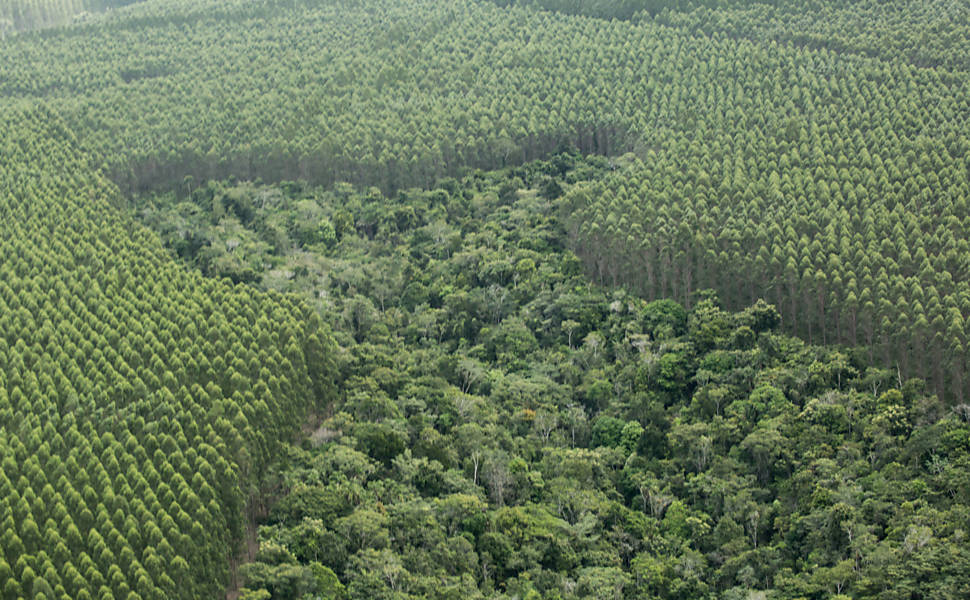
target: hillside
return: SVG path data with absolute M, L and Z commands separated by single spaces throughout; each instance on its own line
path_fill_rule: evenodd
M 316 314 L 291 298 L 235 286 L 185 270 L 169 258 L 156 237 L 117 208 L 117 189 L 94 171 L 63 122 L 51 112 L 26 108 L 2 113 L 3 147 L 0 157 L 0 390 L 0 592 L 7 598 L 212 598 L 222 589 L 245 518 L 246 504 L 268 465 L 310 410 L 325 406 L 332 397 L 334 377 L 329 333 Z
M 385 597 L 966 598 L 968 475 L 967 324 L 970 313 L 970 10 L 964 1 L 683 2 L 348 0 L 16 0 L 0 5 L 0 589 L 3 598 L 215 598 Z M 236 572 L 243 545 L 260 520 L 258 560 Z
M 762 300 L 737 313 L 724 312 L 713 295 L 705 293 L 689 311 L 669 299 L 650 302 L 621 290 L 590 285 L 566 244 L 561 194 L 616 176 L 606 161 L 563 155 L 547 162 L 445 182 L 439 187 L 385 198 L 380 192 L 216 182 L 182 199 L 173 194 L 137 200 L 137 211 L 187 263 L 213 275 L 244 277 L 256 285 L 302 294 L 333 318 L 343 384 L 331 414 L 308 439 L 288 449 L 274 470 L 278 499 L 261 527 L 258 560 L 242 568 L 251 599 L 265 589 L 275 598 L 434 598 L 747 598 L 753 589 L 781 598 L 896 598 L 927 589 L 945 599 L 970 593 L 970 580 L 962 566 L 970 555 L 962 524 L 970 513 L 970 413 L 947 411 L 919 380 L 899 381 L 897 373 L 868 367 L 866 357 L 811 345 L 779 333 L 780 315 Z
M 824 342 L 867 343 L 879 364 L 928 379 L 941 397 L 960 403 L 967 359 L 964 323 L 969 315 L 966 263 L 967 147 L 970 91 L 963 66 L 966 26 L 958 6 L 899 4 L 895 13 L 862 3 L 824 5 L 841 16 L 812 35 L 853 38 L 861 18 L 896 32 L 904 21 L 923 33 L 894 41 L 933 56 L 901 60 L 908 53 L 882 34 L 863 38 L 872 52 L 800 42 L 771 23 L 795 23 L 795 13 L 745 4 L 715 13 L 702 9 L 628 21 L 607 21 L 484 3 L 394 2 L 186 3 L 158 0 L 113 15 L 101 26 L 69 29 L 52 36 L 13 38 L 0 51 L 0 95 L 42 104 L 63 115 L 87 150 L 126 193 L 183 186 L 221 177 L 375 185 L 388 192 L 459 174 L 466 167 L 495 168 L 524 162 L 564 148 L 609 155 L 635 150 L 643 164 L 615 181 L 582 218 L 595 232 L 577 231 L 576 248 L 582 255 L 616 245 L 624 262 L 605 266 L 586 261 L 594 278 L 652 293 L 652 287 L 687 304 L 693 289 L 715 286 L 733 309 L 764 295 L 776 302 L 789 331 Z M 626 280 L 624 264 L 663 264 L 677 282 Z M 720 273 L 733 282 L 754 267 L 764 276 L 742 293 L 705 274 Z M 940 30 L 953 34 L 944 47 L 923 44 L 923 37 Z M 927 347 L 934 369 L 910 358 L 914 348 Z M 748 30 L 738 32 L 730 19 L 755 12 Z M 634 197 L 641 216 L 627 210 L 627 195 Z M 670 257 L 652 257 L 660 245 L 670 248 Z
M 6 0 L 0 7 L 0 39 L 14 33 L 66 25 L 66 24 L 83 22 L 102 12 L 130 4 L 138 0 Z

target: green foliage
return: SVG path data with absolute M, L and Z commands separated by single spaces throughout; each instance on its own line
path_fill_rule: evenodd
M 649 299 L 671 297 L 692 309 L 697 289 L 715 288 L 728 307 L 738 311 L 764 296 L 780 310 L 786 330 L 814 342 L 865 346 L 871 362 L 927 381 L 940 398 L 960 404 L 967 365 L 965 322 L 970 316 L 966 143 L 970 110 L 963 100 L 970 71 L 970 13 L 964 2 L 801 0 L 797 2 L 541 0 L 451 5 L 430 1 L 275 2 L 152 0 L 53 35 L 14 36 L 0 47 L 0 98 L 40 105 L 62 117 L 92 162 L 128 193 L 160 188 L 190 199 L 215 178 L 290 180 L 282 196 L 289 203 L 303 194 L 296 180 L 329 185 L 343 181 L 392 193 L 474 169 L 512 166 L 565 149 L 624 156 L 586 165 L 614 170 L 607 182 L 574 191 L 566 204 L 569 243 L 595 279 L 612 285 L 622 283 Z M 239 231 L 254 209 L 272 207 L 280 196 L 238 200 L 228 195 L 203 199 L 219 204 L 210 238 L 176 225 L 169 233 L 213 275 L 250 283 L 266 270 L 257 261 L 268 252 Z M 311 202 L 294 223 L 266 223 L 272 264 L 287 250 L 278 243 L 282 232 L 303 245 L 332 245 L 348 228 L 342 207 L 321 215 Z M 363 216 L 356 225 L 372 235 L 382 222 L 404 232 L 422 215 L 404 196 L 401 205 Z M 548 199 L 558 197 L 562 164 L 550 164 L 535 188 Z M 292 277 L 320 266 L 309 264 L 270 273 L 276 289 L 286 289 Z M 503 204 L 514 202 L 523 180 L 517 175 L 495 189 Z M 453 215 L 468 200 L 441 189 Z M 17 0 L 12 6 L 58 4 L 50 0 Z M 447 251 L 448 232 L 435 232 L 440 250 Z M 582 18 L 573 14 L 618 17 L 623 21 Z M 513 267 L 493 275 L 522 277 Z M 403 98 L 418 110 L 397 110 Z
M 247 588 L 258 590 L 249 594 L 254 598 L 271 598 L 275 600 L 300 600 L 306 595 L 318 591 L 318 583 L 315 573 L 312 568 L 290 564 L 270 565 L 260 562 L 253 562 L 245 565 L 241 568 L 242 574 L 245 579 Z M 261 593 L 265 590 L 268 595 Z
M 131 4 L 139 0 L 9 0 L 0 5 L 0 38 L 5 37 L 7 33 L 63 25 L 70 22 L 83 23 L 97 13 Z
M 537 0 L 519 8 L 485 2 L 152 0 L 53 30 L 13 35 L 128 2 L 15 0 L 0 5 L 0 593 L 9 598 L 208 598 L 222 595 L 230 578 L 228 562 L 258 507 L 247 502 L 263 482 L 277 483 L 281 500 L 268 514 L 260 560 L 246 567 L 247 597 L 458 598 L 498 597 L 819 598 L 966 597 L 968 457 L 966 319 L 970 317 L 968 217 L 968 22 L 965 2 L 620 2 Z M 329 415 L 300 447 L 281 451 L 312 410 Z M 812 346 L 776 332 L 778 327 L 812 342 L 844 344 L 842 351 Z M 176 265 L 162 244 L 206 276 Z M 156 233 L 131 220 L 129 204 Z
M 645 308 L 643 313 L 644 327 L 654 339 L 663 339 L 677 337 L 685 333 L 687 324 L 687 313 L 681 305 L 668 299 L 650 302 Z
M 330 568 L 319 563 L 313 562 L 309 566 L 316 580 L 316 590 L 318 594 L 322 596 L 324 600 L 343 600 L 345 597 L 345 588 L 334 573 Z
M 276 294 L 233 285 L 227 280 L 207 279 L 173 261 L 154 235 L 117 209 L 117 190 L 95 171 L 60 118 L 41 109 L 8 109 L 0 116 L 6 149 L 0 155 L 0 424 L 0 587 L 4 595 L 55 598 L 199 598 L 223 594 L 229 575 L 227 562 L 243 532 L 242 518 L 248 497 L 283 444 L 311 410 L 331 400 L 335 372 L 329 328 L 304 304 Z
M 277 469 L 282 495 L 259 534 L 264 548 L 280 550 L 259 557 L 251 586 L 348 598 L 552 597 L 557 598 L 748 598 L 751 588 L 781 597 L 879 597 L 932 585 L 958 596 L 970 582 L 960 568 L 970 553 L 960 522 L 966 516 L 970 425 L 959 411 L 946 412 L 917 380 L 898 387 L 898 377 L 864 368 L 865 356 L 811 345 L 779 333 L 779 311 L 763 301 L 734 314 L 723 309 L 715 295 L 704 292 L 689 311 L 671 300 L 649 301 L 587 284 L 563 248 L 560 206 L 539 193 L 555 160 L 446 182 L 448 196 L 470 198 L 462 213 L 438 203 L 446 188 L 406 192 L 417 218 L 406 232 L 390 220 L 364 228 L 374 214 L 390 214 L 398 203 L 377 193 L 344 191 L 340 196 L 304 186 L 299 194 L 317 198 L 323 215 L 346 209 L 350 223 L 334 246 L 289 244 L 282 263 L 309 252 L 326 267 L 326 307 L 345 346 L 342 395 L 309 443 L 290 449 Z M 574 159 L 557 178 L 568 194 L 589 183 L 570 178 L 613 176 Z M 400 276 L 389 294 L 362 276 L 377 257 Z M 375 307 L 366 330 L 340 315 L 364 301 Z M 291 288 L 311 299 L 319 293 L 316 279 L 300 276 Z M 921 552 L 931 552 L 946 581 L 921 572 Z M 398 290 L 419 286 L 427 290 L 424 302 L 414 303 Z M 434 244 L 451 230 L 461 239 L 445 253 Z M 249 227 L 258 236 L 266 216 L 256 211 Z M 517 192 L 510 205 L 497 191 L 512 184 Z M 283 203 L 275 215 L 284 220 L 299 207 Z M 274 187 L 253 187 L 253 196 L 276 194 Z M 522 277 L 512 275 L 526 257 L 531 263 Z M 161 212 L 175 198 L 155 198 Z

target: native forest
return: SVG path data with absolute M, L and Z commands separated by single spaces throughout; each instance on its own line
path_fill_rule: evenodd
M 965 600 L 970 598 L 970 0 L 0 0 L 0 600 Z

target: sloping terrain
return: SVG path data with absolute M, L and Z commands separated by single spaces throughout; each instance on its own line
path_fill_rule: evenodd
M 897 42 L 932 53 L 924 60 L 888 43 L 885 34 L 862 38 L 875 52 L 851 52 L 756 31 L 780 32 L 771 22 L 793 23 L 794 13 L 744 4 L 717 12 L 726 21 L 737 11 L 761 11 L 751 31 L 735 32 L 700 9 L 629 21 L 608 21 L 485 3 L 393 2 L 192 2 L 161 0 L 132 7 L 100 26 L 64 30 L 56 35 L 12 40 L 2 47 L 0 95 L 41 103 L 65 117 L 82 145 L 126 193 L 151 188 L 190 191 L 195 182 L 230 176 L 271 181 L 298 179 L 328 185 L 342 180 L 390 191 L 430 183 L 468 167 L 497 168 L 569 148 L 608 155 L 634 150 L 642 162 L 576 206 L 575 243 L 594 277 L 689 302 L 692 290 L 714 285 L 733 308 L 765 295 L 777 303 L 789 331 L 813 340 L 869 345 L 874 361 L 929 380 L 938 394 L 959 403 L 967 359 L 964 321 L 970 314 L 966 266 L 967 143 L 970 114 L 968 73 L 955 62 L 964 46 L 959 6 L 898 4 L 895 12 L 868 5 L 824 6 L 843 15 L 816 34 L 852 37 L 864 13 L 883 31 L 924 31 Z M 921 43 L 937 30 L 954 34 L 943 48 Z M 641 277 L 641 262 L 677 281 Z M 753 271 L 756 276 L 741 292 L 731 286 Z M 926 348 L 933 367 L 913 356 L 915 348 Z
M 244 276 L 255 285 L 301 294 L 333 319 L 343 384 L 330 416 L 305 440 L 287 449 L 273 471 L 279 497 L 261 523 L 256 561 L 239 569 L 246 576 L 242 598 L 299 598 L 308 593 L 330 598 L 747 598 L 752 590 L 780 598 L 826 598 L 841 592 L 855 598 L 904 598 L 915 592 L 957 599 L 970 591 L 964 564 L 970 557 L 964 526 L 970 500 L 970 411 L 948 411 L 918 380 L 900 381 L 897 372 L 870 368 L 866 357 L 804 343 L 778 332 L 779 314 L 762 300 L 736 314 L 723 311 L 709 292 L 688 311 L 671 300 L 646 301 L 622 290 L 590 285 L 566 244 L 560 193 L 616 176 L 605 159 L 561 157 L 392 196 L 287 183 L 281 186 L 213 181 L 185 198 L 173 193 L 137 200 L 138 212 L 186 262 L 214 275 Z
M 222 587 L 249 496 L 267 464 L 310 408 L 328 403 L 334 379 L 329 334 L 316 315 L 293 299 L 203 278 L 173 262 L 154 236 L 118 209 L 116 188 L 97 174 L 62 121 L 49 111 L 26 108 L 2 113 L 3 146 L 0 157 L 0 394 L 0 592 L 7 598 L 213 598 Z
M 0 38 L 13 33 L 46 28 L 81 22 L 107 10 L 131 4 L 139 0 L 6 0 L 0 7 Z
M 297 486 L 301 454 L 279 469 L 274 463 L 311 410 L 329 406 L 340 378 L 339 414 L 318 433 L 325 453 L 352 450 L 363 471 L 323 465 L 317 478 L 356 478 L 349 504 L 336 504 L 319 531 L 359 536 L 329 559 L 286 548 L 259 563 L 324 582 L 361 585 L 353 594 L 433 593 L 438 576 L 457 578 L 455 594 L 650 594 L 682 598 L 770 589 L 791 598 L 851 593 L 884 598 L 967 595 L 958 565 L 965 561 L 966 417 L 963 380 L 967 371 L 970 86 L 966 65 L 965 2 L 806 2 L 803 10 L 744 2 L 641 12 L 621 21 L 583 16 L 587 2 L 553 11 L 483 2 L 268 0 L 150 0 L 71 26 L 6 36 L 0 49 L 0 594 L 12 598 L 207 598 L 222 593 L 251 493 L 276 476 L 287 497 Z M 483 523 L 443 525 L 444 539 L 408 540 L 368 528 L 384 509 L 416 501 L 461 493 L 485 503 Z M 494 482 L 479 478 L 480 463 L 448 454 L 456 420 L 420 406 L 459 388 L 464 421 L 481 417 Z M 403 575 L 379 570 L 384 551 L 427 550 L 458 536 L 472 545 L 475 561 L 449 563 L 433 552 Z M 155 192 L 198 205 L 165 208 L 157 234 L 135 222 L 128 203 Z M 596 174 L 568 177 L 568 165 L 517 167 L 565 151 L 608 157 L 589 161 Z M 606 498 L 596 524 L 569 509 L 575 481 Z M 41 12 L 28 27 L 53 24 L 87 3 L 4 3 Z M 854 349 L 816 349 L 770 330 L 759 297 L 775 303 L 785 332 Z M 559 453 L 604 459 L 596 469 L 559 472 Z M 281 545 L 304 513 L 275 514 Z M 590 421 L 588 437 L 565 436 L 565 416 Z M 167 245 L 217 277 L 206 278 L 172 259 Z M 703 289 L 710 286 L 736 315 L 723 313 Z M 683 522 L 662 524 L 676 497 Z M 674 585 L 705 572 L 707 588 Z M 428 364 L 441 353 L 473 362 Z M 568 548 L 531 545 L 554 538 L 569 539 Z M 700 436 L 678 442 L 678 423 Z M 590 288 L 585 275 L 623 293 Z M 606 537 L 625 550 L 599 553 Z M 431 385 L 407 388 L 400 373 Z M 646 548 L 643 539 L 687 544 Z M 708 437 L 712 456 L 692 456 Z M 338 328 L 339 357 L 325 320 Z

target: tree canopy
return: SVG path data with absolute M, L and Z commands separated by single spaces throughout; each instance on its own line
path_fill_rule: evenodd
M 209 598 L 244 579 L 248 597 L 670 597 L 967 597 L 967 364 L 970 95 L 970 22 L 966 1 L 679 2 L 351 0 L 11 0 L 0 5 L 0 594 L 5 598 Z M 257 520 L 264 525 L 257 559 L 236 572 L 232 559 Z
M 274 471 L 281 496 L 259 528 L 260 551 L 244 569 L 246 593 L 284 599 L 316 594 L 337 598 L 746 598 L 762 592 L 778 598 L 884 598 L 926 593 L 958 598 L 970 589 L 963 565 L 970 555 L 963 527 L 970 503 L 966 492 L 970 431 L 965 409 L 947 410 L 920 380 L 899 381 L 897 373 L 871 367 L 865 355 L 811 345 L 782 333 L 780 313 L 762 300 L 738 312 L 726 312 L 712 292 L 699 293 L 688 310 L 670 299 L 649 301 L 621 289 L 590 285 L 566 244 L 560 198 L 542 194 L 556 187 L 569 194 L 616 176 L 604 161 L 566 156 L 500 172 L 484 173 L 389 197 L 375 191 L 213 182 L 181 202 L 174 193 L 136 200 L 145 220 L 160 230 L 190 214 L 202 238 L 225 229 L 204 207 L 223 207 L 219 198 L 274 198 L 243 226 L 254 249 L 258 240 L 281 239 L 276 249 L 250 256 L 257 284 L 315 298 L 324 313 L 333 315 L 342 384 L 332 412 L 307 439 L 288 448 Z M 302 213 L 343 224 L 336 240 L 303 239 Z M 205 271 L 213 260 L 205 249 L 182 257 Z M 165 237 L 166 245 L 180 249 L 178 236 Z

